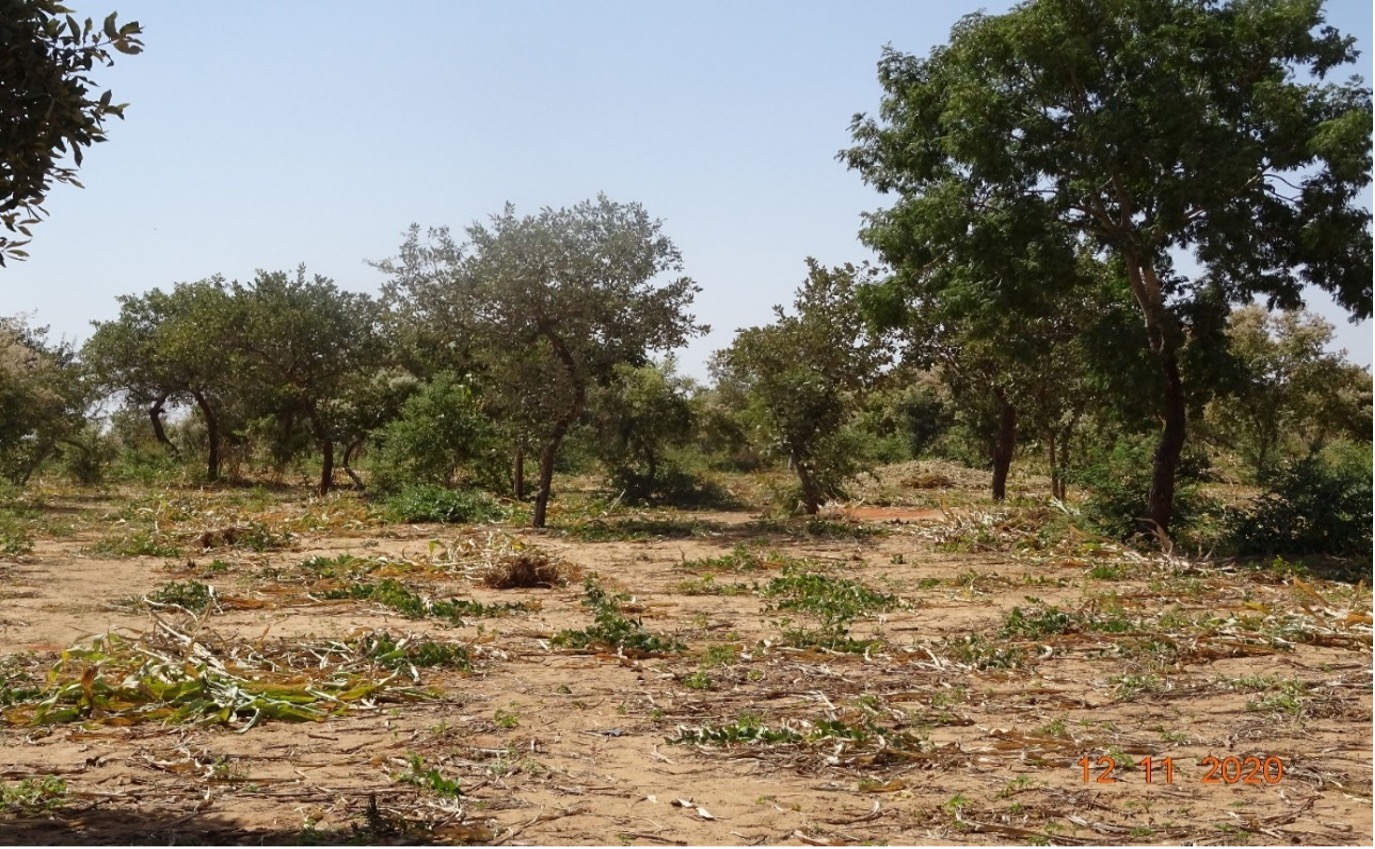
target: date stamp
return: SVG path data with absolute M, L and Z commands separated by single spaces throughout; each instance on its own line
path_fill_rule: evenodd
M 1254 755 L 1244 757 L 1228 756 L 1220 758 L 1209 754 L 1196 763 L 1202 773 L 1199 784 L 1228 785 L 1276 785 L 1284 779 L 1284 765 L 1282 759 L 1276 756 L 1262 757 Z M 1084 756 L 1077 762 L 1082 771 L 1082 779 L 1084 783 L 1113 784 L 1129 780 L 1118 776 L 1122 774 L 1114 757 L 1105 755 L 1095 758 Z M 1157 758 L 1147 757 L 1133 763 L 1141 768 L 1145 783 L 1176 784 L 1177 764 L 1172 757 Z

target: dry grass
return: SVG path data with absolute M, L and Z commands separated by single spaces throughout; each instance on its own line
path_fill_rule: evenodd
M 499 556 L 478 578 L 484 586 L 493 589 L 535 588 L 551 588 L 564 586 L 581 577 L 582 569 L 576 565 L 557 558 L 548 551 L 537 548 L 525 548 Z

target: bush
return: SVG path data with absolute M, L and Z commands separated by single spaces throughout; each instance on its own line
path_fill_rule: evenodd
M 1152 534 L 1145 520 L 1153 467 L 1154 441 L 1147 437 L 1124 437 L 1117 440 L 1109 450 L 1099 452 L 1072 479 L 1087 490 L 1081 512 L 1089 526 L 1103 535 L 1123 540 Z M 1207 468 L 1206 458 L 1199 452 L 1192 452 L 1187 448 L 1177 470 L 1171 532 L 1175 534 L 1196 524 L 1214 505 L 1198 493 L 1197 479 Z
M 1281 467 L 1270 479 L 1267 490 L 1232 524 L 1231 538 L 1239 554 L 1282 554 L 1295 555 L 1314 554 L 1359 558 L 1366 563 L 1370 562 L 1372 550 L 1372 459 L 1368 445 L 1327 453 L 1317 452 Z
M 453 490 L 431 484 L 406 488 L 385 501 L 385 511 L 393 521 L 413 523 L 422 522 L 472 523 L 502 519 L 503 511 L 500 505 L 484 493 L 466 490 Z
M 60 463 L 63 474 L 75 483 L 85 485 L 99 484 L 105 479 L 107 471 L 117 456 L 117 449 L 112 440 L 103 435 L 95 425 L 88 425 L 64 442 L 61 448 Z
M 399 417 L 375 433 L 381 447 L 373 464 L 373 487 L 380 492 L 395 493 L 410 485 L 430 485 L 441 489 L 452 485 L 459 466 L 477 467 L 478 477 L 484 476 L 493 461 L 495 437 L 492 423 L 480 408 L 470 389 L 448 372 L 437 375 L 403 404 Z M 502 457 L 502 468 L 498 478 L 505 477 L 504 461 Z

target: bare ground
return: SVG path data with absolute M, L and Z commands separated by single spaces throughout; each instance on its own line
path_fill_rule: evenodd
M 293 529 L 288 546 L 259 553 L 232 546 L 196 551 L 195 531 L 216 524 L 209 495 L 160 530 L 192 551 L 176 558 L 93 554 L 112 533 L 120 501 L 44 504 L 49 514 L 74 516 L 69 530 L 0 565 L 0 662 L 8 679 L 0 706 L 0 842 L 11 844 L 460 842 L 494 844 L 1101 844 L 1152 843 L 1368 845 L 1372 842 L 1371 597 L 1367 588 L 1136 553 L 1071 532 L 1047 543 L 1019 511 L 860 505 L 823 526 L 760 522 L 748 513 L 625 515 L 592 523 L 608 541 L 510 527 L 394 526 L 370 520 L 351 497 L 261 507 L 264 525 Z M 366 697 L 340 697 L 318 721 L 291 722 L 206 711 L 172 720 L 93 696 L 131 670 L 120 654 L 170 658 L 193 675 L 209 666 L 305 681 L 344 657 L 342 644 L 379 632 L 468 648 L 472 669 L 350 670 L 381 685 Z M 580 580 L 552 588 L 490 590 L 479 580 L 494 551 L 542 549 L 628 596 L 618 604 L 626 620 L 683 645 L 679 652 L 560 648 L 554 636 L 594 624 Z M 325 599 L 323 589 L 349 584 L 300 567 L 309 558 L 349 553 L 381 565 L 368 580 L 389 576 L 431 598 L 530 603 L 532 610 L 499 616 L 409 618 L 372 599 Z M 900 603 L 842 621 L 853 652 L 806 646 L 821 620 L 783 607 L 767 588 L 798 562 L 827 581 L 858 581 Z M 214 587 L 219 602 L 201 615 L 136 602 L 169 582 L 195 579 Z M 101 655 L 66 655 L 106 634 Z M 61 717 L 34 707 L 45 698 L 72 708 Z M 752 550 L 759 558 L 710 563 L 704 560 Z M 41 800 L 20 793 L 57 776 Z

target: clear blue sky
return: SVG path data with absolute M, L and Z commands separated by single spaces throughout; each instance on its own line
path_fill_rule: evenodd
M 728 344 L 736 328 L 769 322 L 771 305 L 790 302 L 809 254 L 827 265 L 866 259 L 856 239 L 861 213 L 886 203 L 833 157 L 847 143 L 851 116 L 878 108 L 876 65 L 883 44 L 924 56 L 969 11 L 1003 12 L 1008 2 L 776 2 L 520 2 L 147 2 L 143 0 L 67 0 L 80 16 L 103 17 L 109 10 L 143 25 L 146 50 L 96 74 L 128 107 L 126 120 L 111 122 L 108 142 L 90 150 L 80 177 L 87 188 L 58 187 L 48 198 L 49 219 L 36 227 L 30 260 L 0 271 L 0 314 L 27 312 L 59 338 L 85 340 L 92 321 L 117 315 L 116 296 L 211 276 L 249 279 L 256 269 L 291 269 L 300 263 L 350 289 L 375 292 L 382 278 L 363 261 L 393 255 L 408 224 L 464 226 L 513 202 L 521 213 L 574 204 L 602 192 L 619 201 L 638 201 L 659 219 L 684 255 L 686 270 L 703 287 L 694 310 L 714 331 L 682 355 L 684 370 L 701 377 L 710 352 Z M 1371 8 L 1368 0 L 1329 0 L 1328 21 L 1361 39 L 1360 75 L 1371 80 Z M 1353 327 L 1338 319 L 1339 341 L 1362 364 L 1371 360 L 1370 326 Z

